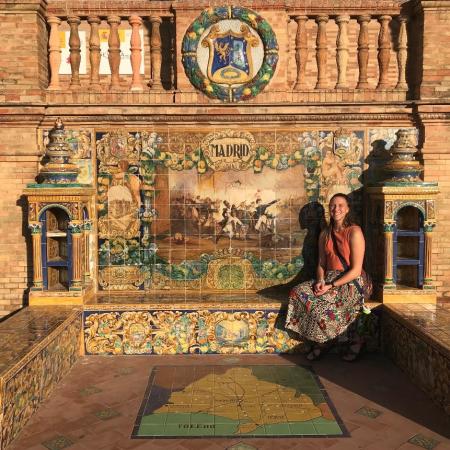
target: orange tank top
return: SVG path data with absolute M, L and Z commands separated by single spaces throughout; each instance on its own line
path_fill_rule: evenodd
M 350 267 L 350 237 L 351 231 L 358 225 L 353 225 L 338 232 L 334 231 L 331 232 L 334 234 L 337 246 L 340 253 Z M 334 250 L 333 239 L 326 237 L 325 249 L 326 263 L 327 270 L 338 270 L 342 271 L 345 270 L 341 263 L 339 258 Z

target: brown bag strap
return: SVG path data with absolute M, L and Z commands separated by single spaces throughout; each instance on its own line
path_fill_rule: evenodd
M 349 270 L 349 266 L 347 263 L 345 259 L 340 252 L 337 245 L 336 238 L 335 238 L 333 230 L 331 228 L 330 233 L 332 239 L 333 247 L 335 253 L 338 257 L 344 269 L 344 272 L 347 272 Z M 356 279 L 352 280 L 352 281 L 356 288 L 362 297 L 364 294 L 364 292 L 362 287 Z

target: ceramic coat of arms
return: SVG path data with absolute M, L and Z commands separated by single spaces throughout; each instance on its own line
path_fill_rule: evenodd
M 182 42 L 182 59 L 186 74 L 193 85 L 211 98 L 215 98 L 223 101 L 232 102 L 253 98 L 263 90 L 273 76 L 278 59 L 278 46 L 274 32 L 268 22 L 255 12 L 247 8 L 230 6 L 206 9 L 188 28 Z

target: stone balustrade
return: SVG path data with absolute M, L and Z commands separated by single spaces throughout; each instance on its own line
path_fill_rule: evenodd
M 170 70 L 162 71 L 163 58 L 162 53 L 167 50 L 165 61 L 170 68 L 174 67 L 172 55 L 173 49 L 170 31 L 172 24 L 172 15 L 151 15 L 144 17 L 132 15 L 125 18 L 115 15 L 102 16 L 96 15 L 79 16 L 71 15 L 64 17 L 50 15 L 46 18 L 49 25 L 49 68 L 50 75 L 48 91 L 64 91 L 68 88 L 73 91 L 112 91 L 126 91 L 139 92 L 147 89 L 158 91 L 170 90 L 174 87 Z M 142 63 L 143 58 L 147 59 L 146 66 L 150 68 L 146 79 Z M 68 58 L 62 61 L 61 54 L 64 47 L 68 48 Z M 70 74 L 61 69 L 63 63 L 70 64 Z M 163 22 L 166 24 L 165 43 L 162 36 L 161 26 Z M 82 62 L 81 47 L 84 43 L 87 55 Z M 144 37 L 149 35 L 149 45 L 146 45 Z M 120 67 L 124 63 L 128 67 L 124 70 Z M 108 70 L 104 70 L 106 59 Z M 165 73 L 166 79 L 162 79 Z
M 282 102 L 398 101 L 408 99 L 407 68 L 408 49 L 407 34 L 407 16 L 388 10 L 389 14 L 381 13 L 307 13 L 297 14 L 293 11 L 287 14 L 287 45 L 280 55 L 279 65 L 283 67 L 262 94 L 250 101 L 255 103 Z M 49 27 L 49 70 L 48 100 L 58 98 L 51 91 L 75 93 L 79 101 L 98 102 L 101 98 L 86 94 L 116 93 L 131 95 L 135 101 L 139 98 L 146 102 L 151 94 L 166 94 L 151 97 L 151 103 L 209 103 L 208 99 L 194 89 L 177 89 L 176 80 L 186 77 L 177 64 L 175 42 L 182 38 L 182 30 L 177 30 L 173 14 L 160 11 L 146 16 L 133 14 L 126 17 L 91 15 L 46 16 Z M 61 56 L 62 40 L 65 36 L 67 42 L 64 61 Z M 121 71 L 124 61 L 129 71 Z M 120 100 L 126 103 L 128 97 L 121 95 Z M 124 55 L 123 48 L 128 48 L 128 54 Z M 109 100 L 114 100 L 114 94 L 110 94 Z M 60 70 L 63 64 L 66 71 Z
M 372 15 L 367 14 L 355 15 L 341 14 L 333 16 L 323 14 L 314 15 L 294 15 L 290 19 L 295 22 L 297 29 L 295 37 L 296 80 L 293 84 L 293 91 L 342 90 L 373 90 L 377 91 L 386 90 L 406 93 L 408 89 L 406 78 L 406 64 L 408 49 L 406 25 L 408 17 L 401 15 Z M 358 76 L 353 83 L 348 80 L 348 67 L 350 63 L 350 53 L 352 53 Z M 333 24 L 336 37 L 336 43 L 332 43 L 328 34 Z M 352 26 L 354 40 L 349 39 L 349 22 L 357 23 L 357 27 Z M 376 82 L 369 83 L 369 65 L 372 61 L 372 78 L 376 75 Z M 330 58 L 335 55 L 336 61 L 335 70 L 330 70 Z M 395 68 L 391 57 L 395 51 L 397 57 Z M 378 60 L 375 68 L 370 56 Z M 311 74 L 315 74 L 315 83 L 311 83 Z M 316 63 L 314 68 L 314 62 L 310 54 L 315 54 Z M 375 26 L 377 35 L 375 42 L 373 38 Z M 395 29 L 395 36 L 390 30 Z M 315 42 L 312 40 L 315 32 Z M 315 26 L 310 24 L 315 21 Z

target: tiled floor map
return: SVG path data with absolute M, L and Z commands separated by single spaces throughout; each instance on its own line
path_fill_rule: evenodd
M 213 366 L 155 367 L 151 373 L 148 387 L 136 421 L 132 438 L 219 436 L 228 437 L 262 436 L 266 437 L 285 436 L 346 436 L 347 432 L 336 413 L 316 375 L 308 368 L 297 366 L 279 366 L 254 365 L 250 366 Z

